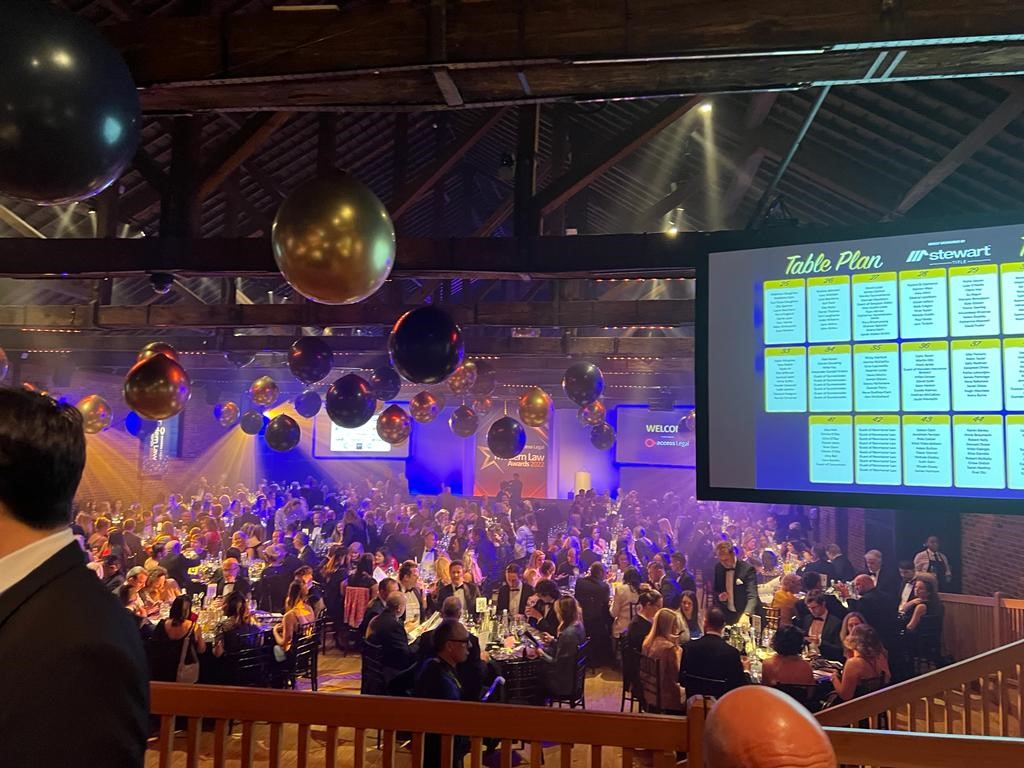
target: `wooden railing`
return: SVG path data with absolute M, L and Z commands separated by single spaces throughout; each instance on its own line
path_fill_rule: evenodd
M 872 766 L 876 768 L 951 768 L 1000 766 L 1006 768 L 1024 764 L 1024 739 L 892 732 L 830 727 L 825 730 L 831 741 L 840 765 L 851 766 Z
M 151 713 L 160 718 L 160 731 L 147 756 L 147 766 L 196 768 L 202 756 L 216 768 L 240 761 L 241 768 L 251 768 L 257 760 L 273 768 L 284 765 L 363 768 L 367 765 L 394 768 L 398 753 L 407 749 L 413 767 L 422 766 L 426 734 L 439 734 L 442 766 L 450 765 L 456 736 L 469 737 L 466 768 L 481 768 L 484 739 L 497 739 L 501 768 L 512 768 L 514 741 L 528 748 L 530 768 L 538 768 L 542 763 L 569 768 L 577 751 L 577 764 L 586 765 L 586 755 L 597 768 L 610 750 L 611 764 L 631 768 L 636 751 L 647 750 L 655 768 L 674 768 L 677 752 L 689 751 L 691 765 L 704 765 L 700 745 L 704 722 L 701 707 L 689 718 L 668 717 L 491 704 L 479 704 L 419 699 L 154 683 L 151 687 Z M 188 725 L 176 743 L 175 729 L 183 717 Z M 395 738 L 400 730 L 408 744 L 400 749 Z M 231 727 L 240 731 L 240 738 L 228 737 Z
M 1024 638 L 1024 600 L 1006 598 L 999 592 L 990 597 L 941 593 L 940 597 L 944 606 L 943 643 L 945 653 L 957 660 L 963 660 Z
M 827 726 L 856 726 L 863 723 L 872 728 L 885 727 L 894 731 L 994 736 L 1024 736 L 1021 725 L 1024 640 L 1011 644 L 823 711 L 816 715 L 820 723 Z

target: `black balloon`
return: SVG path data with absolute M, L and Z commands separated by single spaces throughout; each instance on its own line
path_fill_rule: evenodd
M 492 393 L 497 383 L 497 372 L 493 366 L 485 361 L 475 361 L 477 370 L 477 377 L 470 390 L 472 394 L 480 396 L 488 395 Z
M 472 436 L 477 430 L 479 423 L 479 419 L 476 413 L 470 408 L 463 404 L 454 410 L 449 420 L 449 425 L 453 433 L 458 436 L 464 438 Z
M 495 421 L 488 430 L 487 439 L 487 444 L 493 455 L 500 458 L 509 459 L 519 455 L 525 447 L 526 441 L 526 430 L 520 422 L 510 417 L 506 416 Z
M 615 430 L 608 423 L 604 423 L 594 427 L 591 431 L 590 439 L 593 446 L 600 450 L 608 450 L 614 445 L 616 438 Z
M 325 400 L 325 408 L 332 422 L 343 428 L 356 428 L 368 422 L 375 414 L 377 402 L 370 384 L 364 379 L 354 374 L 348 374 L 335 381 L 328 390 Z
M 333 353 L 329 345 L 320 338 L 311 336 L 304 336 L 295 341 L 290 348 L 288 358 L 288 367 L 295 378 L 306 384 L 314 384 L 324 378 L 329 374 L 333 364 Z
M 392 366 L 408 381 L 420 384 L 434 384 L 442 382 L 463 362 L 464 346 L 461 329 L 444 310 L 428 305 L 409 311 L 396 321 L 387 343 Z
M 373 371 L 370 379 L 370 383 L 377 399 L 383 401 L 388 401 L 397 397 L 400 391 L 402 385 L 401 378 L 397 372 L 389 366 L 382 366 L 377 368 Z
M 263 429 L 264 421 L 264 416 L 259 412 L 255 410 L 248 410 L 242 414 L 240 421 L 242 431 L 250 435 L 257 435 Z
M 291 450 L 297 446 L 300 440 L 301 432 L 299 425 L 296 421 L 286 414 L 280 414 L 271 420 L 266 429 L 265 440 L 268 446 L 274 451 L 283 452 Z
M 311 418 L 317 415 L 322 407 L 322 400 L 319 394 L 313 390 L 306 390 L 295 397 L 294 406 L 297 413 L 304 418 Z
M 588 405 L 601 397 L 604 387 L 603 375 L 598 367 L 592 363 L 586 362 L 578 362 L 571 365 L 565 372 L 562 383 L 563 388 L 568 398 L 581 407 Z
M 82 18 L 40 0 L 3 0 L 0 45 L 0 193 L 46 205 L 85 199 L 103 190 L 119 177 L 131 161 L 138 145 L 141 120 L 139 99 L 133 79 L 121 55 L 96 28 Z

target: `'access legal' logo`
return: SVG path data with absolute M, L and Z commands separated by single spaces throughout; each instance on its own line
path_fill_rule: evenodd
M 921 249 L 912 250 L 906 259 L 906 263 L 917 263 L 926 259 L 932 262 L 964 262 L 970 260 L 982 258 L 991 258 L 991 244 L 976 248 L 968 248 L 948 249 L 940 248 L 935 250 Z

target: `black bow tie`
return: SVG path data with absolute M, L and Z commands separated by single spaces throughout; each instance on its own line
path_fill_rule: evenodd
M 732 572 L 736 570 L 735 566 L 731 568 L 725 568 L 725 571 L 728 572 Z
M 459 585 L 457 586 L 453 585 L 453 591 L 463 590 L 464 585 Z

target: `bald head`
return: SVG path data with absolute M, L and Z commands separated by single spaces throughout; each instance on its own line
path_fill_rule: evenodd
M 387 608 L 391 613 L 400 614 L 405 610 L 406 604 L 405 594 L 399 592 L 394 592 L 389 594 L 386 601 Z
M 869 575 L 865 574 L 861 574 L 856 576 L 853 583 L 854 588 L 858 595 L 862 595 L 866 594 L 875 588 L 875 583 Z
M 705 768 L 790 768 L 798 764 L 802 768 L 836 768 L 836 757 L 827 736 L 808 711 L 789 696 L 767 686 L 745 686 L 729 692 L 714 705 L 707 716 L 705 734 Z

